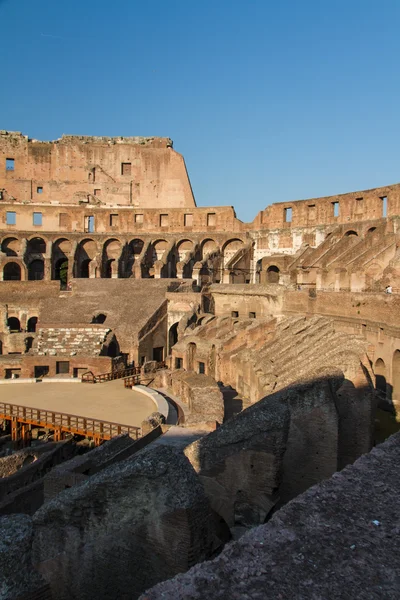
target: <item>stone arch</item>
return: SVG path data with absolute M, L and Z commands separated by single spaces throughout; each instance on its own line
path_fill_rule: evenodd
M 267 282 L 270 283 L 279 283 L 280 275 L 280 269 L 275 265 L 270 265 L 267 269 Z
M 90 274 L 90 264 L 97 255 L 97 246 L 95 240 L 88 238 L 84 238 L 78 245 L 75 256 L 75 277 L 80 278 L 89 278 Z
M 161 260 L 168 245 L 167 240 L 163 239 L 157 239 L 150 244 L 146 257 L 146 273 L 142 276 L 153 278 L 155 273 L 154 266 L 156 262 Z M 165 275 L 162 271 L 161 276 Z
M 20 320 L 16 317 L 8 317 L 7 324 L 10 330 L 10 333 L 18 333 L 21 331 L 21 327 Z
M 102 324 L 106 321 L 107 317 L 104 313 L 95 313 L 97 314 L 93 315 L 91 322 L 93 324 Z
M 397 349 L 393 354 L 392 369 L 392 399 L 396 409 L 400 411 L 400 350 Z
M 26 251 L 26 255 L 44 255 L 46 252 L 46 241 L 42 237 L 36 236 L 27 240 Z
M 53 243 L 52 250 L 52 279 L 60 281 L 63 286 L 67 285 L 68 278 L 69 258 L 71 253 L 72 245 L 71 241 L 66 238 L 60 238 Z
M 34 258 L 28 265 L 28 280 L 33 281 L 44 280 L 44 260 L 38 258 Z
M 119 273 L 119 260 L 121 256 L 122 244 L 120 240 L 116 238 L 111 238 L 105 242 L 103 246 L 102 267 L 102 276 L 108 278 L 117 277 Z
M 127 243 L 125 245 L 122 250 L 120 261 L 120 277 L 128 278 L 136 275 L 133 268 L 139 257 L 142 252 L 144 245 L 144 241 L 139 238 L 135 238 Z
M 176 245 L 177 250 L 179 258 L 179 261 L 183 261 L 186 257 L 188 252 L 190 252 L 194 249 L 194 244 L 191 240 L 187 239 L 184 239 L 179 241 Z
M 32 333 L 36 332 L 36 329 L 38 321 L 38 317 L 37 316 L 33 316 L 28 319 L 27 324 L 26 331 L 30 333 Z
M 358 236 L 358 233 L 356 231 L 352 230 L 347 230 L 349 231 L 346 231 L 344 235 L 345 237 L 354 236 Z
M 203 259 L 207 257 L 207 255 L 209 255 L 219 251 L 219 247 L 217 243 L 214 239 L 210 238 L 205 238 L 201 243 L 201 258 Z
M 1 244 L 1 250 L 7 257 L 18 256 L 20 252 L 21 248 L 21 242 L 18 238 L 14 237 L 8 237 L 3 240 Z
M 243 247 L 244 243 L 241 239 L 237 238 L 233 238 L 228 240 L 223 244 L 222 248 L 222 252 L 224 256 L 224 265 L 235 255 L 237 251 Z
M 14 262 L 9 262 L 4 265 L 3 270 L 3 280 L 6 281 L 21 280 L 21 267 L 18 263 Z

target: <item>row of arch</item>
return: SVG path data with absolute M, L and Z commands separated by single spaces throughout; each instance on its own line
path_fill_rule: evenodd
M 191 277 L 194 264 L 211 256 L 220 255 L 220 267 L 227 263 L 244 244 L 243 240 L 236 238 L 227 240 L 220 246 L 213 238 L 207 238 L 198 243 L 186 238 L 175 242 L 162 239 L 152 241 L 136 238 L 128 242 L 122 241 L 118 238 L 110 238 L 100 245 L 91 238 L 84 238 L 78 243 L 63 237 L 53 242 L 48 254 L 45 239 L 37 237 L 27 240 L 26 247 L 22 250 L 21 241 L 14 237 L 7 237 L 1 243 L 1 251 L 9 260 L 3 261 L 3 280 L 40 280 L 46 278 L 63 281 L 72 276 L 80 278 L 97 277 L 154 277 L 156 262 L 161 270 L 159 277 L 177 277 L 177 265 L 181 263 L 182 277 Z M 49 271 L 46 277 L 46 267 Z

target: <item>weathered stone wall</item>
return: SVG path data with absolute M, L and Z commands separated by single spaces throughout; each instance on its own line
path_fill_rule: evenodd
M 116 597 L 123 599 L 134 598 L 148 587 L 179 572 L 184 571 L 197 561 L 207 559 L 219 544 L 213 514 L 209 506 L 200 483 L 188 460 L 180 453 L 164 446 L 142 451 L 135 456 L 93 476 L 83 483 L 63 492 L 42 507 L 34 516 L 35 539 L 33 552 L 35 564 L 49 583 L 55 598 L 105 599 Z
M 181 399 L 189 408 L 189 416 L 185 420 L 185 424 L 206 421 L 222 423 L 224 419 L 224 404 L 222 394 L 217 384 L 213 378 L 204 374 L 200 374 L 180 370 L 171 372 L 171 380 L 170 384 L 173 394 Z
M 142 600 L 161 600 L 167 598 L 178 600 L 194 600 L 248 597 L 274 600 L 278 598 L 330 599 L 357 598 L 363 600 L 387 598 L 393 600 L 399 596 L 398 561 L 400 550 L 398 499 L 400 491 L 400 434 L 396 434 L 356 462 L 331 478 L 313 487 L 278 511 L 268 523 L 250 531 L 237 542 L 229 544 L 216 559 L 196 566 L 187 573 L 160 584 L 142 596 Z
M 183 157 L 172 149 L 172 141 L 167 138 L 109 138 L 82 136 L 65 136 L 53 142 L 41 142 L 15 132 L 4 132 L 0 132 L 0 187 L 6 190 L 8 197 L 27 202 L 78 204 L 80 202 L 89 202 L 152 208 L 181 207 L 195 207 L 194 200 Z M 6 170 L 6 158 L 14 160 L 14 170 Z

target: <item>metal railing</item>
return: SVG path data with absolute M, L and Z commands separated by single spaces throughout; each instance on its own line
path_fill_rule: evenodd
M 84 436 L 107 440 L 118 435 L 126 433 L 135 439 L 138 439 L 140 434 L 140 428 L 135 426 L 121 424 L 103 420 L 47 410 L 0 402 L 0 419 L 10 420 L 21 423 L 33 425 L 62 432 L 67 432 Z

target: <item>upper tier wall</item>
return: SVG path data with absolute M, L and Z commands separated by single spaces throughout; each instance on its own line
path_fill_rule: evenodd
M 64 136 L 59 140 L 48 142 L 32 140 L 18 132 L 1 131 L 0 136 L 0 190 L 5 189 L 8 195 L 22 202 L 64 202 L 72 204 L 90 201 L 94 198 L 101 203 L 151 208 L 182 207 L 194 207 L 195 203 L 183 157 L 172 149 L 172 141 L 168 138 L 156 138 L 124 137 L 114 138 L 79 136 Z

